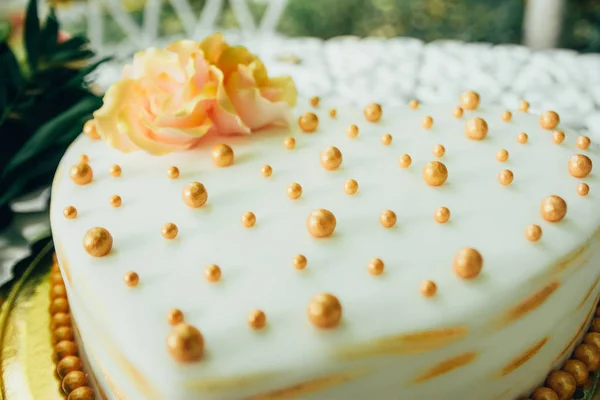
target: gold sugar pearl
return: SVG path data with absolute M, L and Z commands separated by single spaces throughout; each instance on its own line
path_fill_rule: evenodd
M 342 163 L 343 159 L 342 154 L 339 149 L 333 146 L 330 146 L 320 153 L 320 162 L 324 169 L 329 170 L 337 170 Z
M 303 255 L 296 255 L 292 260 L 292 264 L 295 269 L 300 270 L 306 268 L 307 262 L 307 260 L 305 256 Z
M 266 316 L 264 312 L 260 310 L 254 310 L 249 313 L 248 320 L 248 324 L 251 329 L 255 330 L 259 330 L 264 328 L 266 324 Z
M 462 279 L 472 279 L 476 277 L 480 274 L 483 264 L 483 259 L 480 253 L 476 250 L 472 248 L 463 248 L 455 256 L 453 264 L 455 273 Z
M 109 203 L 111 206 L 116 208 L 121 206 L 122 202 L 122 200 L 120 196 L 118 195 L 114 195 L 110 197 Z
M 572 375 L 575 379 L 577 385 L 581 385 L 585 384 L 589 376 L 589 372 L 587 367 L 582 361 L 571 359 L 566 361 L 563 365 L 562 370 Z
M 337 221 L 333 213 L 325 209 L 316 209 L 311 212 L 308 217 L 306 221 L 307 228 L 309 232 L 313 237 L 318 238 L 323 238 L 331 236 L 335 230 Z
M 378 258 L 374 258 L 369 262 L 368 266 L 368 270 L 370 274 L 376 276 L 381 275 L 384 271 L 384 264 L 382 260 Z
M 176 308 L 169 310 L 167 314 L 167 321 L 169 325 L 173 326 L 183 322 L 184 320 L 184 315 L 182 311 Z
M 65 298 L 57 298 L 53 300 L 52 301 L 49 308 L 49 310 L 51 315 L 54 315 L 58 313 L 65 313 L 69 312 L 69 304 L 67 299 Z
M 426 280 L 421 283 L 420 290 L 421 294 L 425 297 L 432 297 L 436 294 L 437 290 L 437 286 L 434 281 L 428 280 Z
M 509 156 L 509 155 L 508 151 L 504 149 L 501 149 L 497 151 L 496 155 L 496 159 L 500 162 L 504 162 L 508 160 Z
M 66 400 L 94 400 L 95 397 L 94 390 L 87 386 L 83 386 L 76 389 L 69 394 Z
M 173 223 L 167 223 L 162 226 L 161 230 L 161 234 L 164 238 L 168 240 L 172 240 L 176 238 L 178 234 L 178 227 Z
M 363 112 L 364 116 L 366 120 L 373 123 L 377 122 L 381 119 L 382 113 L 382 106 L 376 103 L 372 103 L 365 108 Z
M 443 145 L 439 144 L 438 144 L 433 147 L 432 152 L 434 156 L 440 158 L 444 156 L 445 152 L 445 148 Z
M 547 387 L 548 387 L 555 391 L 559 399 L 572 399 L 577 387 L 577 383 L 574 377 L 570 374 L 564 371 L 556 370 L 558 371 L 552 371 L 548 376 L 546 383 Z
M 70 177 L 72 181 L 78 185 L 84 185 L 88 184 L 92 181 L 93 177 L 93 172 L 91 167 L 86 163 L 80 163 L 70 168 Z
M 234 153 L 231 147 L 225 144 L 217 144 L 212 148 L 211 153 L 211 157 L 214 164 L 218 167 L 226 167 L 231 166 L 234 162 Z
M 522 132 L 518 134 L 517 138 L 517 142 L 521 144 L 523 144 L 527 143 L 528 139 L 528 135 L 526 133 Z
M 97 132 L 96 125 L 94 120 L 88 120 L 84 125 L 83 129 L 83 133 L 91 139 L 96 140 L 100 139 L 100 137 L 98 133 Z
M 112 165 L 109 169 L 109 174 L 113 177 L 120 177 L 122 173 L 122 170 L 120 166 L 115 164 L 116 165 Z
M 572 357 L 573 358 L 582 362 L 586 365 L 589 371 L 593 372 L 597 370 L 600 366 L 600 350 L 595 346 L 584 343 L 577 346 L 574 351 Z
M 585 136 L 579 136 L 577 139 L 576 143 L 577 147 L 584 150 L 588 148 L 591 142 L 589 137 Z
M 320 100 L 320 98 L 316 96 L 311 98 L 310 99 L 310 105 L 314 107 L 318 107 Z
M 296 183 L 292 183 L 287 186 L 287 187 L 286 191 L 287 195 L 290 199 L 295 200 L 301 197 L 302 193 L 302 187 L 300 184 Z
M 565 135 L 563 131 L 560 131 L 558 130 L 553 132 L 552 139 L 555 144 L 560 144 L 564 141 L 565 137 Z
M 577 188 L 577 191 L 580 196 L 586 196 L 589 192 L 589 185 L 588 185 L 585 183 L 580 183 Z
M 123 278 L 124 283 L 129 287 L 134 287 L 138 285 L 139 281 L 139 276 L 136 272 L 130 271 L 125 274 Z
M 247 228 L 250 228 L 254 226 L 256 222 L 256 217 L 254 213 L 250 212 L 247 212 L 242 215 L 241 221 L 243 226 Z
M 50 277 L 50 280 L 51 284 L 55 285 L 58 284 L 64 284 L 60 270 L 59 271 L 53 272 Z
M 344 187 L 344 191 L 346 194 L 353 195 L 357 193 L 359 186 L 356 180 L 352 179 L 349 179 L 345 182 Z
M 431 129 L 433 125 L 433 118 L 430 116 L 426 116 L 422 118 L 421 123 L 422 127 L 425 129 Z
M 576 154 L 571 157 L 568 162 L 568 169 L 570 174 L 574 177 L 579 178 L 583 178 L 587 176 L 591 173 L 593 167 L 592 162 L 590 158 L 584 155 L 580 154 Z
M 446 207 L 439 207 L 435 210 L 434 217 L 434 218 L 438 223 L 443 224 L 449 221 L 450 217 L 450 210 Z
M 58 362 L 68 356 L 77 355 L 77 345 L 72 341 L 63 340 L 57 343 L 54 347 L 54 359 Z
M 505 185 L 509 185 L 512 183 L 514 176 L 513 172 L 509 170 L 504 170 L 499 173 L 497 177 L 500 184 Z
M 346 130 L 346 133 L 349 138 L 355 138 L 357 137 L 359 132 L 359 128 L 355 124 L 350 124 Z
M 66 288 L 64 284 L 64 283 L 53 284 L 50 290 L 50 299 L 53 300 L 59 298 L 66 298 L 67 296 Z
M 202 183 L 196 182 L 189 182 L 182 190 L 182 198 L 186 205 L 192 208 L 198 208 L 204 205 L 208 198 L 208 194 L 206 189 Z
M 63 378 L 61 386 L 63 390 L 67 395 L 71 393 L 78 388 L 85 387 L 88 383 L 87 374 L 82 371 L 72 371 Z
M 92 256 L 97 257 L 102 257 L 107 255 L 111 251 L 113 243 L 113 239 L 110 233 L 105 228 L 99 227 L 89 229 L 84 236 L 83 241 L 83 245 L 86 252 Z
M 261 175 L 264 177 L 270 177 L 272 174 L 272 167 L 269 165 L 265 165 L 261 167 Z
M 600 349 L 600 334 L 598 331 L 598 322 L 600 322 L 596 317 L 592 322 L 592 324 L 590 328 L 591 332 L 586 333 L 583 338 L 583 342 L 594 346 L 599 349 Z
M 398 162 L 401 168 L 407 168 L 411 166 L 412 160 L 409 154 L 403 154 L 398 158 Z
M 83 364 L 80 358 L 74 355 L 70 355 L 63 358 L 57 364 L 56 370 L 57 374 L 61 379 L 65 377 L 68 373 L 74 371 L 81 371 L 83 368 Z
M 529 109 L 530 105 L 527 101 L 523 100 L 520 100 L 519 105 L 519 111 L 523 112 L 527 112 Z
M 525 235 L 528 240 L 532 242 L 536 242 L 541 238 L 542 234 L 542 230 L 540 226 L 538 225 L 534 224 L 530 225 L 526 228 Z
M 512 119 L 512 113 L 509 111 L 507 110 L 503 112 L 501 117 L 503 121 L 508 122 Z
M 335 119 L 337 116 L 337 110 L 334 108 L 333 108 L 329 110 L 329 114 L 330 118 Z
M 396 215 L 393 211 L 389 210 L 385 210 L 380 214 L 379 219 L 381 225 L 386 228 L 390 228 L 394 227 L 397 221 L 397 219 Z
M 203 357 L 204 351 L 204 340 L 200 331 L 191 325 L 185 323 L 181 323 L 174 326 L 173 327 L 167 338 L 167 348 L 171 356 L 178 362 L 187 363 L 199 361 Z
M 86 154 L 82 154 L 80 157 L 80 158 L 79 162 L 82 163 L 87 163 L 89 162 L 89 158 Z
M 531 400 L 560 400 L 558 396 L 555 391 L 547 387 L 538 387 L 531 395 Z
M 169 179 L 176 179 L 179 177 L 180 173 L 179 169 L 175 166 L 170 166 L 167 171 L 167 175 Z
M 298 118 L 298 124 L 301 130 L 306 133 L 311 133 L 316 131 L 319 122 L 318 118 L 313 112 L 307 112 Z
M 419 107 L 419 101 L 415 99 L 413 99 L 409 101 L 409 107 L 412 109 L 418 109 Z
M 51 329 L 55 330 L 61 327 L 66 326 L 70 327 L 71 323 L 70 315 L 67 313 L 61 312 L 53 315 L 52 314 L 51 321 Z
M 551 130 L 557 127 L 560 122 L 560 118 L 558 114 L 556 112 L 552 111 L 545 111 L 540 117 L 540 124 L 544 129 Z
M 381 139 L 382 144 L 386 146 L 390 145 L 392 141 L 392 136 L 388 133 L 386 134 L 384 134 Z
M 448 171 L 446 167 L 443 163 L 437 161 L 427 162 L 422 171 L 423 178 L 428 185 L 433 186 L 440 186 L 447 180 L 448 176 Z
M 67 326 L 63 326 L 58 328 L 52 332 L 52 338 L 53 344 L 55 344 L 59 342 L 64 340 L 73 341 L 74 339 L 74 335 L 73 330 L 71 327 Z
M 204 273 L 205 277 L 208 281 L 212 283 L 216 282 L 220 280 L 222 274 L 221 270 L 219 266 L 215 264 L 210 264 L 205 268 Z
M 560 196 L 552 195 L 547 197 L 541 202 L 540 207 L 541 214 L 544 219 L 549 222 L 558 222 L 562 220 L 565 216 L 567 212 L 567 205 L 565 201 Z
M 455 107 L 453 110 L 453 116 L 458 119 L 463 117 L 464 112 L 463 108 L 459 107 Z
M 481 140 L 485 139 L 488 133 L 488 123 L 483 119 L 478 117 L 468 120 L 465 125 L 465 134 L 469 139 L 474 140 Z
M 335 295 L 325 293 L 314 296 L 310 301 L 307 310 L 308 316 L 310 321 L 315 327 L 323 329 L 333 328 L 340 324 L 343 312 L 341 304 Z
M 77 216 L 77 209 L 73 206 L 68 206 L 63 210 L 63 214 L 65 218 L 70 219 L 75 219 Z
M 479 94 L 473 91 L 467 91 L 461 94 L 460 101 L 461 105 L 464 109 L 471 110 L 475 110 L 479 106 L 480 98 Z
M 295 138 L 291 137 L 287 137 L 284 141 L 284 147 L 289 150 L 294 149 L 296 145 L 296 141 Z

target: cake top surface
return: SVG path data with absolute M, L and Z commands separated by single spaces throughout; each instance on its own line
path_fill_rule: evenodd
M 503 109 L 483 106 L 456 119 L 452 106 L 386 107 L 379 123 L 366 122 L 361 109 L 339 107 L 334 118 L 329 115 L 331 105 L 323 104 L 312 110 L 320 119 L 315 133 L 273 131 L 234 137 L 207 137 L 195 150 L 158 157 L 141 152 L 125 154 L 82 135 L 70 148 L 57 171 L 52 193 L 51 220 L 57 251 L 77 296 L 115 345 L 148 376 L 209 377 L 293 368 L 305 361 L 351 356 L 352 350 L 377 339 L 436 329 L 463 327 L 472 333 L 511 322 L 510 310 L 532 292 L 571 270 L 560 268 L 560 262 L 568 262 L 593 236 L 599 227 L 597 176 L 593 172 L 582 180 L 571 175 L 568 166 L 571 156 L 582 153 L 597 163 L 598 151 L 594 144 L 583 150 L 576 145 L 579 135 L 566 129 L 563 143 L 553 141 L 553 131 L 541 128 L 539 116 L 514 110 L 509 122 L 502 120 Z M 170 356 L 164 343 L 171 329 L 165 318 L 172 307 L 182 310 L 188 323 L 198 328 L 204 336 L 206 353 L 202 361 L 181 368 Z M 331 293 L 339 299 L 343 312 L 340 323 L 330 329 L 318 329 L 307 316 L 309 301 L 318 293 Z M 92 257 L 81 243 L 88 229 L 103 226 L 113 237 L 112 250 L 105 257 Z M 316 209 L 329 210 L 337 219 L 332 236 L 319 239 L 310 234 L 306 219 Z M 466 279 L 455 272 L 454 257 L 464 248 L 475 248 L 483 259 L 481 271 Z M 567 215 L 559 222 L 549 222 L 541 216 L 541 202 L 550 195 L 560 196 L 567 204 Z M 193 181 L 203 183 L 209 197 L 199 209 L 187 206 L 181 196 L 185 185 Z M 70 168 L 78 163 L 82 154 L 88 155 L 94 181 L 80 187 L 69 179 Z M 432 160 L 445 164 L 448 178 L 441 186 L 429 186 L 424 179 L 423 168 Z M 214 145 L 223 143 L 233 148 L 234 162 L 230 167 L 216 167 L 210 155 Z M 490 130 L 483 140 L 471 140 L 465 134 L 465 124 L 476 116 L 485 119 Z M 338 169 L 326 170 L 321 163 L 320 154 L 331 145 L 340 150 L 343 160 Z M 257 331 L 248 327 L 248 314 L 255 309 L 263 310 L 267 320 L 265 329 Z M 216 283 L 205 279 L 205 266 L 216 263 L 223 274 Z M 168 241 L 160 232 L 166 222 L 177 225 L 177 238 Z M 139 274 L 138 286 L 128 287 L 122 279 L 129 270 Z M 440 206 L 450 211 L 449 221 L 440 224 L 433 215 Z M 292 200 L 287 187 L 294 182 L 301 186 L 301 197 Z M 78 210 L 76 219 L 64 218 L 63 209 L 71 204 Z M 355 195 L 347 194 L 344 187 L 350 178 L 359 185 Z M 296 255 L 307 257 L 304 270 L 291 265 Z M 396 226 L 385 228 L 394 217 L 379 218 L 386 209 L 396 214 Z M 411 166 L 401 168 L 398 158 L 404 154 L 411 155 Z M 353 139 L 346 134 L 349 124 L 357 124 L 359 134 Z M 582 197 L 577 188 L 583 181 L 591 187 L 589 194 Z M 166 172 L 174 165 L 180 170 L 177 179 L 171 179 Z M 432 151 L 436 145 L 444 145 L 445 153 L 439 158 Z M 112 195 L 121 196 L 120 207 L 109 205 Z M 245 227 L 253 218 L 241 219 L 247 211 L 256 217 L 253 227 Z M 508 160 L 498 161 L 497 151 L 507 149 Z M 434 118 L 430 130 L 422 126 L 425 116 Z M 120 177 L 109 174 L 112 165 L 120 165 Z M 287 150 L 284 140 L 294 136 L 295 147 Z M 541 227 L 541 238 L 535 242 L 527 239 L 539 235 L 531 224 Z M 267 164 L 273 169 L 267 178 L 261 170 Z M 524 144 L 517 139 L 523 131 L 529 136 Z M 391 134 L 391 143 L 385 144 L 384 134 Z

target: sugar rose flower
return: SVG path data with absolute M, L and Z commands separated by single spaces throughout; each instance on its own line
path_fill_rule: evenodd
M 149 49 L 136 54 L 131 65 L 125 66 L 122 80 L 112 85 L 106 93 L 103 106 L 93 114 L 97 133 L 112 146 L 126 152 L 140 149 L 156 155 L 189 149 L 197 145 L 206 134 L 248 134 L 273 126 L 287 126 L 290 122 L 290 108 L 296 104 L 296 89 L 290 77 L 269 78 L 262 62 L 245 48 L 229 46 L 219 33 L 199 43 L 187 40 L 176 42 L 163 49 Z

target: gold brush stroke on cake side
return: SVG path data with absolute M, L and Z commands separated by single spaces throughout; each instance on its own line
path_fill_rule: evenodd
M 510 308 L 498 317 L 494 324 L 497 329 L 501 329 L 513 323 L 539 307 L 559 288 L 561 282 L 555 280 L 543 287 L 539 290 L 529 295 L 526 298 Z
M 441 328 L 404 334 L 375 340 L 371 343 L 361 344 L 350 347 L 350 346 L 337 350 L 337 357 L 344 360 L 350 360 L 384 355 L 415 354 L 434 350 L 456 342 L 466 337 L 469 332 L 468 326 L 457 326 L 455 327 Z
M 578 259 L 580 257 L 588 250 L 590 246 L 592 241 L 597 238 L 599 232 L 595 232 L 592 237 L 592 239 L 588 240 L 585 244 L 571 252 L 564 257 L 557 263 L 554 266 L 551 273 L 555 274 L 565 269 L 573 266 Z M 581 262 L 578 266 L 582 266 Z
M 500 376 L 504 377 L 509 374 L 523 365 L 537 354 L 542 347 L 549 341 L 549 337 L 545 337 L 533 345 L 525 351 L 513 359 L 513 360 L 501 369 Z
M 264 374 L 258 374 L 238 376 L 227 378 L 223 378 L 201 379 L 185 382 L 184 386 L 194 392 L 211 393 L 233 390 L 246 389 L 256 385 L 263 384 L 276 377 L 279 374 L 273 373 L 266 373 Z
M 587 325 L 589 321 L 589 316 L 585 317 L 583 322 L 578 329 L 576 333 L 561 352 L 555 357 L 552 363 L 553 364 L 554 364 L 567 355 L 567 354 L 572 348 L 583 332 Z
M 411 383 L 414 384 L 422 383 L 440 376 L 467 365 L 474 361 L 477 357 L 477 352 L 467 352 L 462 354 L 452 357 L 441 362 L 422 373 L 412 380 Z
M 55 251 L 60 267 L 64 273 L 64 275 L 70 287 L 73 287 L 70 266 L 65 254 L 64 249 L 60 240 L 54 238 Z
M 577 308 L 577 310 L 581 309 L 592 294 L 596 288 L 596 287 L 600 281 L 600 274 L 586 293 L 584 297 L 580 303 Z

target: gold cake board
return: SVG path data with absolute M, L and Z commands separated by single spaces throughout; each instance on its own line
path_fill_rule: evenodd
M 0 290 L 0 400 L 64 400 L 65 396 L 60 387 L 61 382 L 55 371 L 56 365 L 54 361 L 51 341 L 49 305 L 50 273 L 52 262 L 53 245 L 51 240 L 45 239 L 33 245 L 33 255 L 15 266 L 15 278 Z M 600 400 L 600 390 L 597 391 L 600 373 L 595 373 L 593 379 L 593 383 L 582 392 L 576 393 L 575 400 Z

